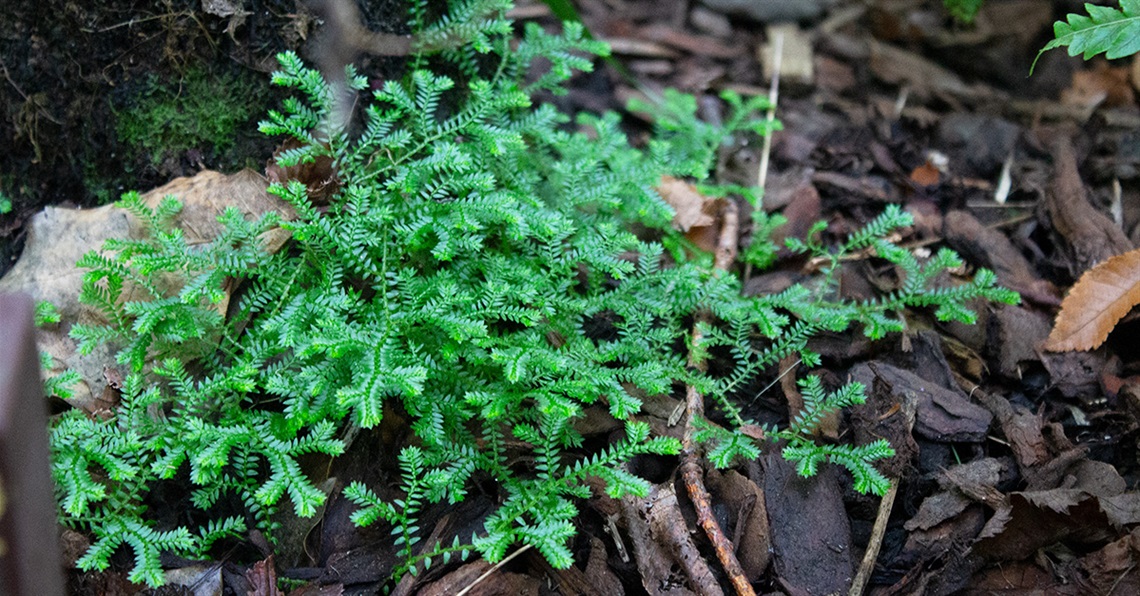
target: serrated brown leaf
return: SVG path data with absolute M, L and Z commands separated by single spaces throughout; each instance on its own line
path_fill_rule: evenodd
M 1086 271 L 1065 297 L 1051 333 L 1044 347 L 1049 351 L 1077 351 L 1094 349 L 1102 344 L 1118 322 L 1136 305 L 1140 303 L 1140 248 L 1109 258 Z

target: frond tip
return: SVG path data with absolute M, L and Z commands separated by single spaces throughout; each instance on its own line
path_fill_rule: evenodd
M 1087 3 L 1084 5 L 1087 15 L 1069 14 L 1064 21 L 1055 21 L 1054 26 L 1054 39 L 1047 43 L 1039 52 L 1033 66 L 1044 52 L 1061 47 L 1067 47 L 1069 56 L 1080 55 L 1086 60 L 1103 53 L 1107 59 L 1115 59 L 1129 56 L 1140 51 L 1140 0 L 1119 0 L 1119 9 Z

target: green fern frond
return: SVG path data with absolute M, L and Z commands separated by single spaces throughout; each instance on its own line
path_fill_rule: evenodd
M 1038 54 L 1037 59 L 1045 52 L 1065 45 L 1070 56 L 1081 55 L 1086 60 L 1103 53 L 1109 59 L 1126 57 L 1140 51 L 1140 0 L 1119 0 L 1119 9 L 1086 3 L 1085 8 L 1087 15 L 1069 14 L 1065 21 L 1054 22 L 1054 39 L 1047 43 Z

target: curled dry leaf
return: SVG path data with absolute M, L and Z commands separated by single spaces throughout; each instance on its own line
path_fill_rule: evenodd
M 1140 248 L 1109 258 L 1085 272 L 1064 299 L 1052 331 L 1044 346 L 1047 351 L 1091 350 L 1101 345 L 1115 326 L 1135 305 L 1140 304 Z
M 718 230 L 720 226 L 721 207 L 722 201 L 714 197 L 709 197 L 701 194 L 695 185 L 689 182 L 664 175 L 657 189 L 663 200 L 675 209 L 673 224 L 674 228 L 684 233 L 687 240 L 699 249 L 709 253 L 715 252 L 718 247 Z
M 940 181 L 941 173 L 937 167 L 928 160 L 923 164 L 915 168 L 910 175 L 910 180 L 920 186 L 927 187 L 937 185 Z
M 701 194 L 693 184 L 670 176 L 663 176 L 660 184 L 657 189 L 661 196 L 676 211 L 673 221 L 674 227 L 683 232 L 688 232 L 693 228 L 710 226 L 715 223 L 713 206 L 715 200 Z

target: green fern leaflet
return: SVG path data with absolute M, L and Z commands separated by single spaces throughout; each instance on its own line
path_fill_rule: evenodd
M 1066 21 L 1058 21 L 1054 23 L 1054 40 L 1050 41 L 1038 54 L 1038 59 L 1046 51 L 1066 46 L 1070 56 L 1081 55 L 1086 60 L 1103 53 L 1109 60 L 1128 56 L 1140 51 L 1140 0 L 1119 0 L 1120 10 L 1086 3 L 1085 8 L 1089 16 L 1069 14 Z

